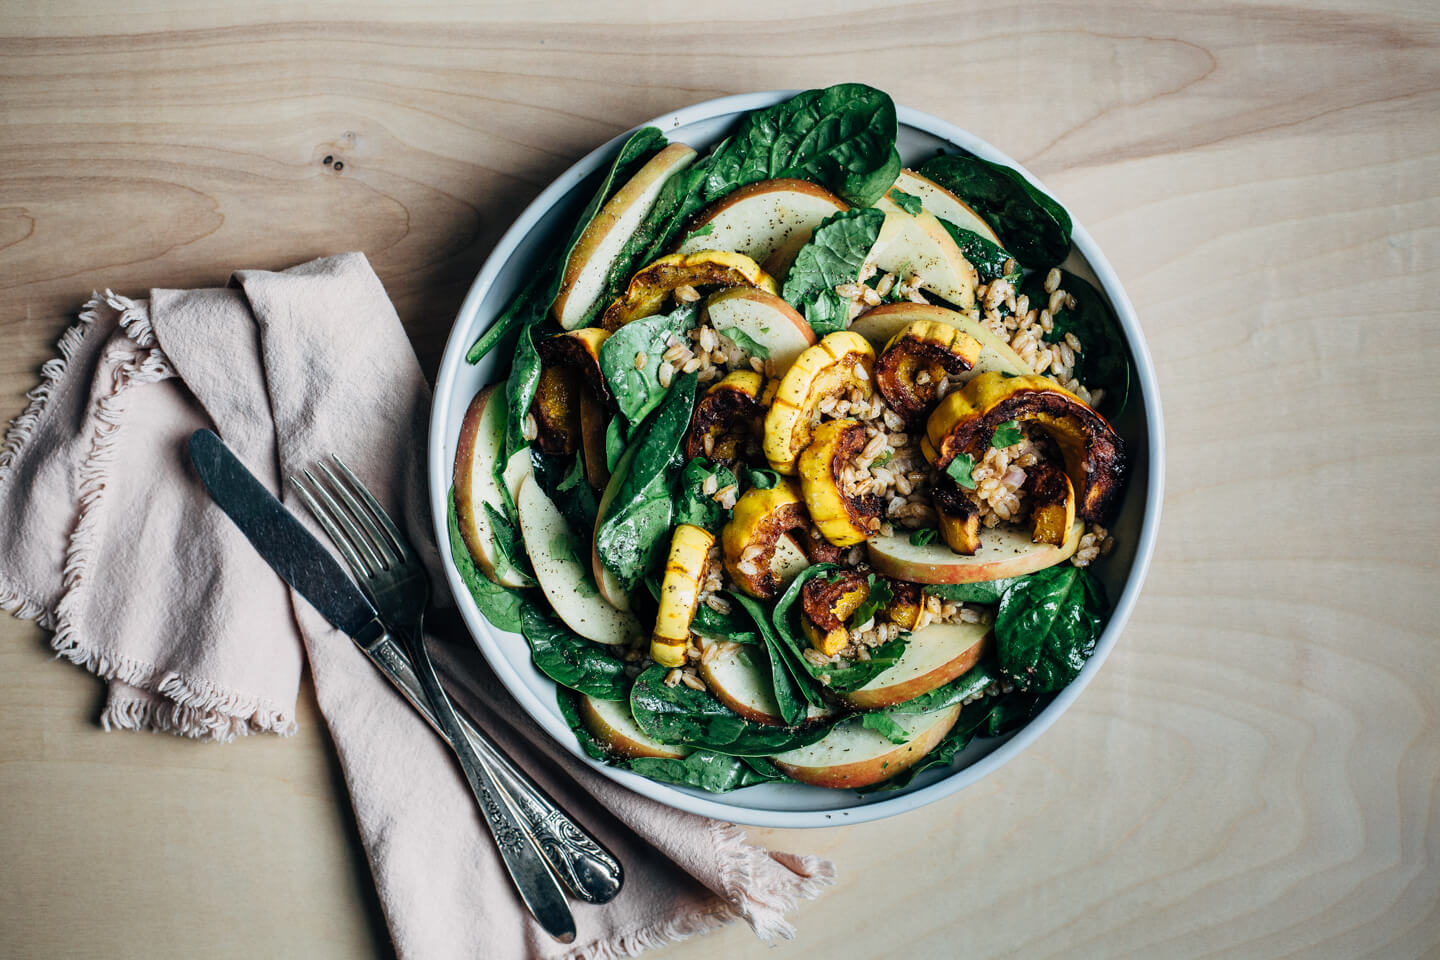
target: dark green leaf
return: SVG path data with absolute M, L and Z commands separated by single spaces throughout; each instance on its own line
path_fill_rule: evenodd
M 944 685 L 903 703 L 887 708 L 890 714 L 928 713 L 961 703 L 971 697 L 982 693 L 993 684 L 1000 680 L 998 669 L 988 656 L 966 673 Z
M 976 485 L 971 475 L 975 465 L 974 459 L 968 454 L 962 453 L 955 456 L 946 467 L 945 472 L 960 487 L 972 490 L 976 489 Z
M 605 436 L 605 450 L 608 472 L 614 473 L 625 450 L 628 433 L 623 415 L 615 415 L 608 424 Z
M 902 789 L 909 786 L 922 771 L 941 766 L 948 766 L 971 742 L 979 729 L 988 721 L 991 710 L 980 702 L 965 707 L 954 725 L 941 742 L 918 763 L 888 780 L 857 790 L 862 794 Z
M 750 356 L 765 359 L 769 357 L 769 348 L 755 340 L 738 328 L 717 328 L 717 333 L 729 339 L 744 353 Z
M 750 644 L 758 642 L 760 638 L 757 633 L 750 630 L 750 619 L 746 614 L 733 612 L 722 614 L 705 604 L 700 604 L 691 625 L 692 632 L 702 637 L 715 640 L 726 640 L 737 643 Z
M 595 548 L 601 560 L 627 590 L 634 586 L 667 548 L 672 525 L 674 483 L 683 459 L 683 440 L 692 416 L 696 389 L 695 373 L 677 377 L 659 406 L 636 430 L 628 448 L 634 452 L 614 496 L 596 531 Z
M 649 779 L 694 787 L 714 793 L 724 793 L 740 788 L 777 779 L 758 772 L 741 758 L 705 750 L 697 750 L 681 759 L 655 758 L 636 758 L 623 762 L 622 766 Z
M 524 425 L 542 372 L 542 364 L 533 339 L 534 326 L 528 325 L 521 329 L 517 340 L 516 353 L 506 385 L 507 416 L 503 462 L 528 444 L 524 434 Z
M 1052 330 L 1043 336 L 1047 343 L 1061 342 L 1067 333 L 1073 333 L 1083 347 L 1077 354 L 1073 377 L 1090 389 L 1101 388 L 1106 392 L 1098 408 L 1112 419 L 1120 414 L 1126 405 L 1132 376 L 1129 354 L 1117 321 L 1098 290 L 1082 278 L 1063 270 L 1060 288 L 1066 290 L 1076 301 L 1075 308 L 1063 307 L 1055 312 Z M 1043 290 L 1044 276 L 1037 273 L 1028 279 L 1021 291 L 1030 295 L 1031 303 L 1046 303 L 1049 296 Z
M 565 481 L 579 473 L 583 476 L 583 467 L 578 454 L 568 469 L 566 458 L 541 454 L 532 447 L 531 458 L 533 476 L 563 516 L 568 526 L 583 548 L 584 553 L 588 554 L 595 527 L 598 505 L 594 492 L 587 483 L 580 482 L 567 492 L 563 485 Z M 584 565 L 589 568 L 588 558 Z
M 467 352 L 467 363 L 475 363 L 502 341 L 512 329 L 537 323 L 548 313 L 558 292 L 568 261 L 581 236 L 601 207 L 625 181 L 666 144 L 666 138 L 658 128 L 647 127 L 637 131 L 623 145 L 593 193 L 590 201 L 572 228 L 567 242 L 533 274 L 532 280 L 516 295 L 497 319 Z
M 577 449 L 571 466 L 557 486 L 557 491 L 565 492 L 574 488 L 586 479 L 582 452 Z
M 807 243 L 799 250 L 786 277 L 783 292 L 784 299 L 802 311 L 818 337 L 845 328 L 848 318 L 848 303 L 834 292 L 837 285 L 858 282 L 859 272 L 879 236 L 885 217 L 882 211 L 872 208 L 857 208 L 832 215 L 818 226 Z
M 991 446 L 997 448 L 1004 448 L 1014 445 L 1024 439 L 1024 435 L 1020 428 L 1017 420 L 1010 420 L 1001 424 L 994 430 L 991 440 Z
M 652 316 L 628 323 L 608 337 L 600 349 L 600 367 L 621 412 L 633 427 L 659 405 L 668 388 L 661 385 L 658 378 L 658 370 L 669 339 L 673 335 L 682 337 L 696 322 L 699 312 L 699 303 L 681 305 L 669 314 Z M 636 357 L 642 353 L 646 356 L 643 366 L 636 368 Z
M 937 528 L 921 528 L 912 531 L 909 536 L 909 541 L 912 545 L 919 546 L 925 546 L 935 541 L 940 533 Z
M 745 467 L 749 486 L 758 489 L 772 489 L 780 483 L 780 476 L 775 470 Z
M 842 693 L 858 689 L 894 665 L 903 653 L 908 640 L 905 635 L 870 649 L 871 659 L 867 661 L 842 659 L 835 663 L 817 665 L 804 658 L 803 651 L 808 645 L 800 626 L 800 612 L 797 602 L 804 584 L 812 577 L 830 574 L 841 569 L 833 564 L 817 564 L 804 569 L 792 582 L 775 606 L 772 616 L 777 635 L 782 639 L 790 661 L 833 692 Z
M 917 216 L 922 212 L 923 203 L 920 197 L 907 193 L 895 188 L 889 192 L 890 199 L 902 210 L 912 216 Z
M 492 540 L 497 555 L 496 574 L 497 578 L 504 578 L 511 570 L 533 579 L 533 570 L 528 557 L 523 548 L 523 541 L 516 526 L 506 514 L 486 502 L 482 504 L 492 527 Z
M 1077 676 L 1092 653 L 1103 627 L 1107 607 L 1098 582 L 1086 571 L 1069 564 L 1061 564 L 1016 580 L 1001 597 L 995 628 L 1000 669 L 1020 686 L 1034 692 L 1057 692 Z
M 635 681 L 630 693 L 631 711 L 642 732 L 664 743 L 691 745 L 734 756 L 767 756 L 809 744 L 823 737 L 828 729 L 825 725 L 797 728 L 756 724 L 733 712 L 707 691 L 694 690 L 681 683 L 669 688 L 663 683 L 668 670 L 655 664 L 643 672 Z
M 927 595 L 935 595 L 943 600 L 983 604 L 997 604 L 1005 589 L 1015 581 L 1015 578 L 970 583 L 954 584 L 924 585 L 923 592 Z
M 712 475 L 715 479 L 715 489 L 719 490 L 738 481 L 729 468 L 719 464 L 714 464 L 703 458 L 694 458 L 686 466 L 681 476 L 675 508 L 674 524 L 691 524 L 717 534 L 732 512 L 722 506 L 713 496 L 704 493 L 705 481 Z
M 584 723 L 579 712 L 579 694 L 568 688 L 557 685 L 556 690 L 557 703 L 564 719 L 574 734 L 586 755 L 595 760 L 610 762 L 611 758 L 608 752 Z
M 552 615 L 547 605 L 528 599 L 520 608 L 520 631 L 529 644 L 536 667 L 557 683 L 599 699 L 619 701 L 626 699 L 629 682 L 624 673 L 624 663 L 602 646 L 577 635 Z
M 750 617 L 759 630 L 767 653 L 764 672 L 768 674 L 773 692 L 783 720 L 788 724 L 797 725 L 806 718 L 810 701 L 819 697 L 819 690 L 805 690 L 803 686 L 813 682 L 807 674 L 799 673 L 782 648 L 783 641 L 776 634 L 768 620 L 765 610 L 750 597 L 732 592 L 732 603 L 738 604 Z
M 941 222 L 955 241 L 962 254 L 976 269 L 980 283 L 987 284 L 996 279 L 1003 279 L 1016 287 L 1022 279 L 1023 271 L 1017 260 L 1011 254 L 976 232 L 959 227 L 943 218 Z M 1006 264 L 1013 264 L 1013 268 L 1007 272 Z
M 956 194 L 989 223 L 1023 263 L 1043 270 L 1063 261 L 1070 250 L 1071 219 L 1065 209 L 1033 185 L 1015 170 L 971 156 L 951 155 L 933 158 L 921 166 L 920 173 Z
M 476 566 L 461 535 L 456 515 L 452 489 L 447 504 L 447 518 L 451 551 L 455 566 L 471 597 L 487 620 L 498 629 L 511 632 L 518 631 L 521 623 L 520 612 L 523 595 L 500 586 L 489 579 Z
M 910 736 L 902 725 L 884 712 L 863 713 L 862 724 L 864 728 L 872 730 L 884 737 L 894 744 L 903 744 L 909 741 Z

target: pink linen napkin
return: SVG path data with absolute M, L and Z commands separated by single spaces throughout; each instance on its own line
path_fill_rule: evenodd
M 743 917 L 762 938 L 794 935 L 784 913 L 834 881 L 830 862 L 748 846 L 739 828 L 668 808 L 625 790 L 578 762 L 524 716 L 456 627 L 432 647 L 463 707 L 562 804 L 596 832 L 627 868 L 625 890 L 604 907 L 572 902 L 579 934 L 571 946 L 555 943 L 523 913 L 454 762 L 439 740 L 353 645 L 280 581 L 206 495 L 187 462 L 188 437 L 197 427 L 213 427 L 259 477 L 309 523 L 285 477 L 331 452 L 341 453 L 419 548 L 442 595 L 439 558 L 426 521 L 423 455 L 429 392 L 398 318 L 363 254 L 346 254 L 280 272 L 238 271 L 226 290 L 153 290 L 148 301 L 98 295 L 63 339 L 0 451 L 0 606 L 52 629 L 55 651 L 109 681 L 101 723 L 106 729 L 147 729 L 222 741 L 250 733 L 292 733 L 302 656 L 309 662 L 323 716 L 337 747 L 361 835 L 398 954 L 408 958 L 488 957 L 603 958 L 627 956 Z

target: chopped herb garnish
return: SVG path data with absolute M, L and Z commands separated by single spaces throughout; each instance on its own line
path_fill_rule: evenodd
M 992 434 L 991 447 L 1002 448 L 1012 446 L 1025 438 L 1016 420 L 1011 420 L 999 425 Z
M 737 328 L 727 328 L 723 329 L 717 329 L 717 333 L 733 341 L 741 350 L 750 355 L 764 359 L 769 358 L 769 349 Z
M 872 468 L 886 466 L 894 457 L 894 450 L 887 450 L 871 463 Z
M 939 532 L 936 528 L 922 528 L 912 531 L 909 537 L 909 541 L 912 545 L 919 546 L 925 546 L 935 541 Z
M 961 454 L 956 456 L 945 469 L 945 473 L 961 487 L 970 490 L 976 489 L 976 484 L 972 478 L 972 474 L 975 464 L 974 459 L 968 454 Z
M 687 237 L 685 242 L 712 234 L 714 230 L 714 223 L 708 223 L 693 231 Z

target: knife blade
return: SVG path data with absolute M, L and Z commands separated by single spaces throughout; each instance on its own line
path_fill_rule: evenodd
M 351 637 L 358 636 L 378 613 L 321 543 L 249 470 L 212 430 L 195 430 L 190 439 L 191 460 L 210 495 L 279 576 L 306 599 L 325 619 Z

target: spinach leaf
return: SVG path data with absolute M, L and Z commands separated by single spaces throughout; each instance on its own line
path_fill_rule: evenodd
M 452 488 L 447 505 L 447 517 L 450 545 L 455 567 L 475 603 L 487 620 L 498 629 L 511 632 L 518 631 L 521 623 L 520 614 L 523 598 L 522 594 L 500 586 L 489 579 L 477 568 L 459 530 Z
M 697 750 L 680 759 L 641 757 L 622 762 L 622 766 L 649 779 L 694 787 L 714 793 L 724 793 L 740 788 L 783 778 L 767 776 L 756 770 L 741 758 L 705 750 Z
M 737 593 L 732 593 L 733 600 L 748 614 L 758 628 L 768 655 L 768 663 L 765 670 L 769 675 L 773 692 L 783 720 L 786 724 L 795 725 L 805 720 L 813 693 L 818 699 L 818 690 L 804 691 L 802 684 L 813 683 L 807 674 L 800 673 L 784 652 L 781 646 L 783 642 L 775 633 L 762 607 L 750 597 Z
M 971 583 L 952 584 L 924 585 L 923 592 L 928 595 L 934 595 L 943 600 L 984 604 L 997 604 L 1004 592 L 1017 578 L 1004 579 Z
M 872 712 L 863 714 L 862 726 L 878 733 L 894 744 L 903 744 L 909 741 L 910 736 L 903 726 L 885 712 Z
M 1037 189 L 1016 170 L 971 156 L 947 155 L 933 158 L 921 166 L 920 173 L 956 194 L 985 219 L 1024 263 L 1042 269 L 1058 264 L 1069 254 L 1072 225 L 1069 215 L 1056 201 Z
M 992 709 L 981 701 L 964 707 L 955 724 L 942 740 L 921 761 L 886 781 L 857 789 L 860 794 L 896 790 L 908 787 L 922 771 L 951 764 L 956 756 L 966 748 L 989 718 Z
M 909 536 L 909 541 L 912 545 L 919 546 L 925 546 L 935 541 L 939 535 L 938 529 L 934 528 L 920 528 L 912 531 Z
M 1023 440 L 1024 436 L 1016 419 L 1001 424 L 994 430 L 991 440 L 991 447 L 998 448 L 1003 448 L 1011 446 Z
M 682 243 L 687 243 L 691 240 L 711 235 L 714 230 L 714 222 L 709 222 L 691 232 L 687 235 Z
M 810 578 L 831 573 L 840 569 L 836 564 L 817 564 L 804 569 L 792 582 L 775 606 L 772 618 L 778 636 L 782 639 L 790 660 L 824 686 L 837 693 L 849 692 L 863 686 L 892 666 L 899 660 L 908 642 L 908 636 L 903 635 L 870 649 L 871 659 L 867 661 L 842 659 L 835 663 L 813 664 L 802 655 L 808 644 L 800 627 L 800 611 L 796 607 L 803 586 Z
M 810 239 L 797 253 L 784 283 L 783 298 L 802 312 L 818 337 L 847 327 L 849 303 L 834 292 L 837 285 L 857 282 L 860 270 L 879 236 L 885 217 L 882 211 L 872 208 L 857 208 L 837 213 L 823 221 L 815 230 Z
M 595 527 L 598 506 L 594 492 L 583 479 L 583 465 L 578 451 L 570 467 L 566 467 L 566 458 L 541 454 L 532 448 L 531 459 L 534 478 L 558 508 L 573 533 L 578 537 L 587 554 Z M 566 488 L 565 483 L 578 477 L 582 479 L 571 488 Z M 589 568 L 588 557 L 582 566 Z
M 1053 329 L 1043 337 L 1047 343 L 1059 342 L 1071 331 L 1081 343 L 1083 349 L 1077 353 L 1073 376 L 1089 388 L 1103 388 L 1106 394 L 1100 405 L 1100 410 L 1113 419 L 1123 411 L 1128 401 L 1129 386 L 1132 378 L 1129 354 L 1117 321 L 1098 290 L 1082 278 L 1063 270 L 1060 288 L 1070 293 L 1076 301 L 1075 308 L 1063 307 L 1054 314 Z M 1037 273 L 1029 278 L 1022 289 L 1034 303 L 1044 304 L 1049 299 L 1043 288 L 1044 276 Z
M 969 454 L 962 453 L 955 456 L 945 468 L 945 473 L 958 485 L 963 488 L 972 490 L 976 489 L 976 484 L 971 476 L 976 462 Z
M 780 483 L 780 476 L 776 471 L 769 469 L 757 469 L 745 466 L 749 486 L 759 489 L 772 489 Z
M 715 640 L 724 640 L 744 644 L 752 644 L 759 641 L 759 636 L 749 629 L 750 621 L 746 614 L 733 612 L 722 614 L 704 604 L 699 604 L 691 624 L 691 631 L 702 637 Z
M 923 202 L 920 197 L 901 191 L 897 187 L 889 192 L 890 199 L 904 212 L 912 216 L 917 216 L 923 211 Z
M 557 703 L 563 718 L 576 737 L 584 753 L 592 759 L 605 762 L 613 761 L 608 752 L 584 723 L 579 711 L 579 694 L 565 687 L 557 685 L 556 690 Z
M 894 143 L 898 127 L 894 103 L 886 93 L 862 84 L 841 84 L 827 88 L 805 91 L 779 104 L 745 115 L 735 132 L 702 159 L 668 180 L 644 220 L 622 247 L 606 280 L 606 294 L 597 302 L 597 311 L 617 295 L 637 268 L 652 261 L 674 244 L 695 212 L 742 186 L 774 178 L 801 178 L 829 187 L 855 207 L 869 207 L 890 187 L 902 168 Z
M 1019 686 L 1033 692 L 1057 692 L 1077 676 L 1094 649 L 1102 629 L 1108 608 L 1099 582 L 1084 569 L 1062 563 L 1014 581 L 1001 597 L 995 627 L 999 668 Z
M 503 340 L 510 331 L 521 325 L 529 326 L 539 322 L 549 311 L 558 293 L 566 267 L 576 244 L 601 207 L 620 186 L 665 145 L 667 139 L 657 127 L 645 127 L 633 134 L 622 146 L 572 230 L 563 248 L 540 268 L 525 287 L 521 289 L 491 326 L 472 346 L 466 356 L 467 362 L 474 364 Z
M 614 473 L 624 452 L 628 433 L 623 415 L 618 414 L 608 422 L 605 438 L 605 452 L 608 472 Z
M 977 731 L 978 735 L 986 737 L 998 737 L 1020 728 L 1040 713 L 1052 699 L 1053 695 L 1014 690 L 1008 694 L 1001 694 L 984 701 L 987 708 L 984 725 Z
M 629 446 L 634 452 L 615 495 L 596 529 L 595 547 L 603 564 L 613 572 L 625 590 L 632 589 L 667 546 L 673 517 L 672 481 L 683 458 L 683 439 L 689 425 L 695 400 L 696 377 L 693 373 L 677 377 L 657 409 L 638 427 Z
M 629 694 L 632 713 L 642 732 L 664 743 L 692 745 L 733 756 L 767 756 L 809 744 L 823 737 L 828 730 L 827 725 L 799 728 L 762 725 L 751 722 L 732 711 L 707 691 L 694 690 L 682 683 L 668 688 L 663 682 L 668 671 L 663 666 L 653 665 L 637 677 Z
M 601 348 L 599 360 L 601 371 L 610 387 L 620 411 L 632 427 L 642 421 L 661 401 L 668 389 L 659 383 L 658 372 L 670 335 L 683 336 L 695 323 L 699 313 L 699 303 L 683 304 L 669 315 L 657 315 L 628 323 L 607 338 Z M 637 368 L 636 359 L 642 352 L 645 356 L 644 364 Z
M 958 226 L 941 218 L 941 223 L 951 235 L 963 255 L 976 269 L 979 281 L 985 285 L 996 279 L 1003 279 L 1015 286 L 1019 284 L 1024 272 L 1015 257 L 978 233 Z M 1014 270 L 1007 273 L 1005 269 L 1006 263 L 1014 261 Z
M 542 365 L 533 337 L 534 326 L 528 325 L 521 329 L 517 340 L 516 353 L 505 388 L 507 405 L 504 455 L 499 462 L 507 462 L 509 457 L 527 445 L 524 433 L 524 425 L 540 379 Z
M 602 646 L 577 635 L 553 616 L 545 603 L 527 599 L 520 607 L 520 631 L 530 645 L 533 661 L 538 669 L 557 683 L 599 699 L 620 701 L 626 699 L 629 683 L 624 671 L 624 663 Z
M 485 502 L 483 506 L 492 528 L 492 540 L 497 555 L 496 572 L 497 578 L 504 578 L 509 572 L 515 572 L 530 579 L 530 585 L 534 586 L 533 571 L 528 555 L 524 554 L 523 541 L 516 523 L 508 515 Z
M 944 685 L 903 703 L 886 708 L 889 714 L 927 713 L 958 704 L 975 695 L 980 694 L 1001 679 L 997 667 L 987 657 L 966 673 Z
M 744 353 L 749 356 L 764 359 L 768 358 L 770 353 L 769 348 L 752 338 L 737 327 L 717 328 L 716 333 L 730 340 Z
M 704 494 L 704 484 L 709 477 L 715 477 L 717 491 L 737 482 L 736 478 L 729 468 L 720 464 L 714 464 L 703 458 L 694 458 L 686 466 L 681 476 L 678 496 L 675 507 L 675 524 L 689 524 L 703 528 L 713 533 L 718 533 L 721 527 L 728 519 L 731 513 L 710 495 Z

